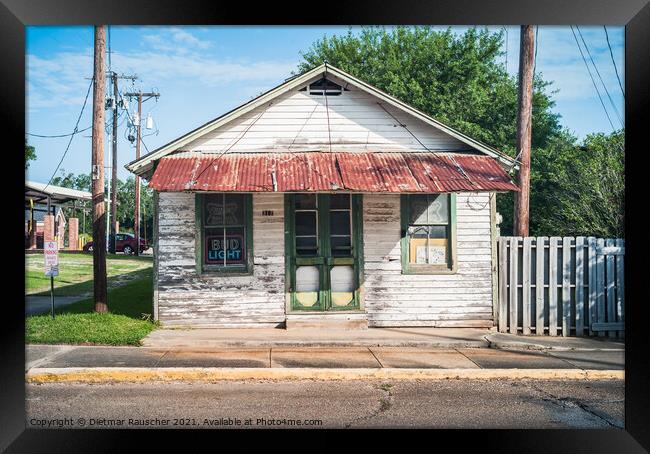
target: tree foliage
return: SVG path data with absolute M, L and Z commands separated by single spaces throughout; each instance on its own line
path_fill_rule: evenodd
M 34 147 L 29 145 L 27 141 L 27 139 L 25 139 L 25 168 L 26 170 L 29 166 L 29 161 L 35 160 L 37 156 L 36 155 L 35 149 Z

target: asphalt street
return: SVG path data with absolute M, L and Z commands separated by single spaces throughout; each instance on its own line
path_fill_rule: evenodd
M 601 428 L 622 429 L 624 418 L 624 381 L 459 380 L 393 381 L 388 382 L 303 380 L 305 381 L 180 382 L 131 384 L 127 383 L 101 384 L 59 383 L 26 385 L 27 428 L 298 428 L 380 428 L 384 427 L 421 428 Z

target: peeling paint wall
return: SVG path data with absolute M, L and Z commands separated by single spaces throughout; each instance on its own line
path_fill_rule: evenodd
M 164 326 L 187 325 L 225 327 L 269 327 L 284 323 L 285 318 L 284 269 L 284 207 L 282 194 L 253 194 L 253 230 L 254 270 L 253 275 L 237 276 L 219 276 L 208 272 L 198 275 L 195 260 L 195 194 L 162 192 L 159 196 L 157 271 L 158 318 Z M 262 211 L 273 211 L 273 216 L 262 216 Z
M 457 197 L 457 252 L 458 270 L 456 274 L 420 275 L 406 275 L 401 273 L 400 250 L 400 195 L 365 195 L 363 203 L 364 211 L 365 306 L 368 314 L 369 326 L 428 326 L 451 327 L 493 327 L 492 296 L 490 218 L 489 194 L 459 193 Z

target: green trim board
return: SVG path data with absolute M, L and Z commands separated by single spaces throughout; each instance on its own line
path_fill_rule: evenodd
M 457 257 L 456 253 L 457 245 L 457 197 L 456 193 L 448 193 L 448 223 L 446 224 L 448 229 L 447 254 L 447 263 L 442 265 L 434 264 L 411 264 L 409 258 L 409 245 L 407 233 L 409 226 L 409 198 L 413 195 L 405 194 L 401 195 L 400 202 L 400 219 L 401 237 L 400 241 L 402 274 L 453 274 L 457 272 Z
M 288 297 L 287 311 L 357 311 L 361 306 L 361 298 L 360 287 L 361 283 L 363 246 L 362 240 L 361 213 L 361 195 L 350 194 L 350 255 L 344 256 L 333 256 L 330 230 L 331 212 L 337 209 L 330 209 L 330 194 L 316 194 L 316 206 L 313 210 L 317 212 L 317 248 L 315 254 L 309 255 L 298 255 L 296 244 L 295 222 L 296 218 L 296 194 L 285 194 L 285 266 L 286 282 L 285 287 Z M 340 298 L 346 298 L 345 292 L 334 295 L 332 291 L 331 273 L 334 266 L 352 266 L 353 288 L 350 303 L 337 305 L 335 299 Z M 302 266 L 307 267 L 315 266 L 318 270 L 318 292 L 296 292 L 296 277 L 297 269 Z
M 203 206 L 205 199 L 208 194 L 224 194 L 222 193 L 195 193 L 195 237 L 197 241 L 195 243 L 195 254 L 196 270 L 198 274 L 209 273 L 215 275 L 225 275 L 229 276 L 244 275 L 249 275 L 253 274 L 253 261 L 254 257 L 253 250 L 253 213 L 252 194 L 241 194 L 244 196 L 245 218 L 246 222 L 245 227 L 245 234 L 246 264 L 242 266 L 230 266 L 210 265 L 204 264 L 204 237 L 205 231 L 203 225 Z M 237 193 L 226 193 L 230 195 Z

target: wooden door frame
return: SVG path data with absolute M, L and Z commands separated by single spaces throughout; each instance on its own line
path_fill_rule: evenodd
M 286 313 L 321 313 L 319 314 L 349 312 L 356 313 L 364 311 L 363 291 L 364 271 L 363 248 L 363 207 L 361 194 L 351 194 L 352 250 L 352 257 L 330 257 L 329 240 L 329 210 L 322 210 L 321 201 L 327 201 L 330 193 L 316 193 L 319 200 L 318 208 L 319 240 L 319 246 L 328 252 L 314 259 L 314 264 L 326 267 L 337 265 L 349 264 L 353 266 L 354 274 L 354 288 L 353 295 L 355 303 L 355 307 L 333 307 L 329 299 L 330 285 L 329 280 L 330 272 L 321 271 L 319 275 L 320 284 L 319 299 L 319 304 L 317 308 L 294 308 L 295 296 L 294 290 L 296 263 L 294 223 L 295 225 L 294 193 L 286 193 L 284 201 L 285 237 L 285 293 Z M 302 258 L 303 263 L 308 264 L 310 258 Z

